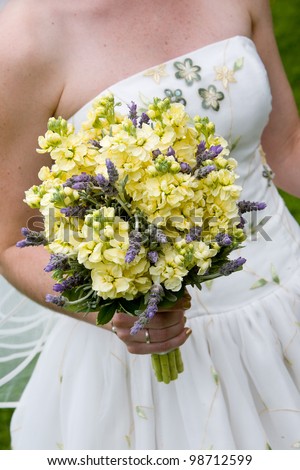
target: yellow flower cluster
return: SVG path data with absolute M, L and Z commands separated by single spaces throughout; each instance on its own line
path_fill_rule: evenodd
M 49 153 L 54 161 L 51 168 L 44 167 L 39 171 L 40 186 L 34 186 L 26 192 L 26 203 L 33 208 L 39 208 L 45 219 L 45 234 L 49 241 L 48 248 L 51 253 L 70 255 L 90 272 L 92 287 L 102 299 L 125 298 L 129 300 L 148 292 L 153 284 L 161 283 L 168 290 L 179 291 L 189 270 L 196 267 L 200 275 L 207 273 L 220 247 L 215 241 L 216 234 L 224 231 L 235 240 L 241 241 L 244 236 L 242 229 L 238 228 L 239 220 L 237 205 L 241 189 L 236 183 L 236 161 L 230 158 L 226 140 L 215 135 L 214 124 L 197 116 L 193 119 L 187 114 L 183 105 L 165 100 L 153 99 L 146 114 L 149 121 L 117 113 L 114 95 L 110 94 L 96 99 L 83 125 L 77 133 L 73 126 L 62 118 L 49 120 L 48 129 L 45 135 L 39 138 L 39 153 Z M 150 225 L 162 231 L 168 241 L 154 246 L 158 256 L 155 262 L 150 261 L 151 242 L 142 244 L 131 263 L 124 260 L 130 247 L 130 233 L 133 229 L 133 218 L 143 217 L 146 222 L 146 229 Z M 94 182 L 97 175 L 102 175 L 108 182 L 110 177 L 107 160 L 113 164 L 118 173 L 114 194 L 106 194 L 102 187 Z M 90 190 L 83 189 L 79 186 L 66 184 L 70 179 L 82 174 L 90 176 Z M 201 237 L 188 241 L 187 236 L 193 227 L 201 228 Z M 199 146 L 200 142 L 207 155 L 201 164 L 203 176 L 199 175 Z M 211 147 L 223 148 L 210 158 Z

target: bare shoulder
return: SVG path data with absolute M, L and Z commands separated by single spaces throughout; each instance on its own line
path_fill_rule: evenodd
M 50 107 L 55 108 L 55 97 L 59 95 L 61 86 L 60 79 L 60 69 L 63 76 L 62 66 L 63 62 L 59 45 L 62 40 L 60 36 L 61 27 L 58 23 L 62 20 L 55 5 L 56 2 L 29 0 L 10 0 L 7 6 L 0 14 L 0 94 L 10 94 L 11 99 L 21 93 L 30 93 L 33 98 L 38 89 L 40 97 L 44 92 L 52 101 Z

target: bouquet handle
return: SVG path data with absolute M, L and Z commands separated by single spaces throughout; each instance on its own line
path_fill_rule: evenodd
M 151 355 L 151 360 L 153 369 L 155 373 L 156 378 L 158 382 L 162 382 L 166 384 L 170 383 L 170 381 L 178 379 L 178 374 L 183 372 L 184 368 L 180 349 L 177 348 L 173 350 L 166 353 L 160 354 L 156 353 Z

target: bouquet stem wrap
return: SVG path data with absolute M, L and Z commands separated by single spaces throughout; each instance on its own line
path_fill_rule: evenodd
M 162 382 L 166 384 L 170 383 L 170 381 L 178 379 L 178 374 L 184 372 L 184 367 L 180 350 L 181 349 L 177 348 L 167 353 L 159 354 L 152 354 L 151 356 L 152 366 L 155 373 L 156 378 L 158 382 Z

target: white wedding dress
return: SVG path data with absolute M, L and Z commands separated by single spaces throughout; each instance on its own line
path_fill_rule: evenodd
M 204 47 L 127 78 L 111 86 L 110 91 L 125 104 L 135 100 L 142 109 L 155 96 L 185 103 L 190 114 L 207 115 L 216 125 L 216 132 L 226 137 L 233 147 L 232 154 L 239 162 L 239 183 L 244 187 L 242 199 L 267 202 L 267 209 L 252 216 L 247 225 L 249 236 L 246 246 L 238 254 L 248 259 L 243 271 L 204 285 L 202 291 L 191 290 L 193 307 L 187 312 L 189 326 L 194 331 L 182 349 L 185 372 L 168 385 L 157 383 L 151 367 L 150 356 L 130 355 L 121 341 L 112 333 L 45 310 L 18 294 L 3 281 L 6 298 L 2 303 L 1 315 L 3 331 L 0 341 L 3 352 L 2 361 L 6 368 L 12 355 L 22 369 L 29 355 L 43 349 L 33 373 L 16 409 L 11 424 L 13 449 L 300 449 L 300 229 L 287 210 L 274 185 L 260 145 L 260 139 L 271 109 L 271 98 L 267 74 L 252 41 L 245 37 L 237 36 Z M 90 102 L 71 119 L 77 126 L 85 119 Z M 22 332 L 27 329 L 34 336 L 26 345 L 22 344 Z M 17 334 L 9 344 L 11 333 L 15 330 Z

